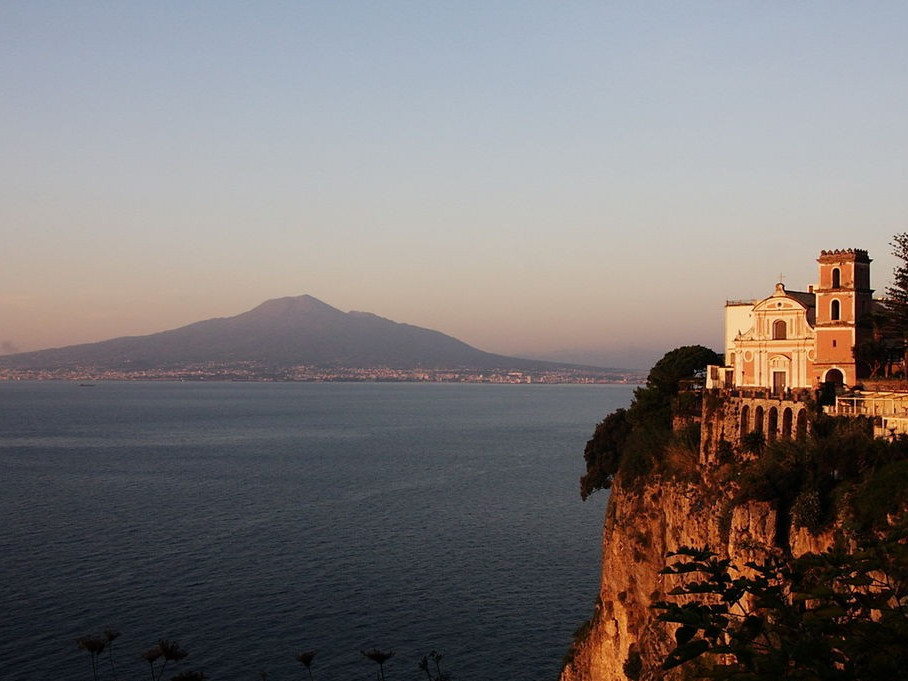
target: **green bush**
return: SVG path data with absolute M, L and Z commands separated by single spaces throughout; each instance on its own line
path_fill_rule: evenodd
M 879 530 L 887 515 L 908 506 L 908 440 L 902 437 L 892 441 L 873 437 L 872 422 L 866 418 L 831 417 L 821 414 L 813 422 L 810 437 L 804 440 L 778 440 L 758 449 L 763 434 L 750 432 L 742 441 L 742 448 L 759 455 L 742 465 L 738 474 L 739 492 L 734 502 L 740 503 L 750 500 L 773 502 L 780 513 L 789 513 L 795 525 L 817 533 L 846 508 L 859 531 Z
M 857 529 L 862 532 L 869 532 L 885 528 L 888 523 L 888 517 L 903 511 L 908 507 L 908 460 L 905 459 L 886 464 L 875 470 L 858 485 L 850 500 L 850 511 Z
M 683 408 L 692 412 L 698 409 L 699 402 L 696 397 L 686 394 L 679 395 L 679 387 L 682 381 L 694 378 L 709 364 L 719 363 L 720 359 L 716 353 L 702 346 L 685 346 L 668 352 L 651 370 L 645 386 L 636 389 L 630 407 L 626 410 L 620 409 L 606 417 L 596 428 L 592 438 L 587 444 L 584 453 L 586 472 L 581 478 L 581 497 L 585 499 L 596 490 L 610 488 L 615 476 L 620 474 L 625 485 L 633 487 L 651 475 L 664 461 L 664 449 L 672 439 L 672 420 L 673 408 Z M 699 448 L 699 425 L 688 428 L 680 434 L 678 442 L 692 451 Z
M 581 478 L 581 496 L 584 500 L 597 489 L 610 489 L 614 475 L 617 473 L 621 460 L 621 452 L 631 431 L 631 426 L 627 419 L 627 411 L 619 408 L 597 425 L 592 438 L 587 442 L 584 454 L 586 465 L 586 473 Z
M 805 528 L 812 532 L 816 533 L 822 528 L 824 516 L 819 490 L 815 487 L 811 486 L 806 486 L 798 495 L 793 502 L 791 511 L 792 517 L 796 527 Z

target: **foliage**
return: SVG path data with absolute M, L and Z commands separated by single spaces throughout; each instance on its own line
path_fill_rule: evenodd
M 763 433 L 759 431 L 751 431 L 743 436 L 741 440 L 741 447 L 744 452 L 755 455 L 760 454 L 765 446 L 765 438 Z
M 105 648 L 108 652 L 108 659 L 114 679 L 117 675 L 112 653 L 113 642 L 121 635 L 119 631 L 110 628 L 106 628 L 101 636 L 95 635 L 90 635 L 79 637 L 76 641 L 78 647 L 89 653 L 91 666 L 93 677 L 96 681 L 100 678 L 99 673 L 100 657 Z
M 698 678 L 774 681 L 778 679 L 814 679 L 836 681 L 879 681 L 901 678 L 908 662 L 908 549 L 902 529 L 892 529 L 884 539 L 852 552 L 839 548 L 798 558 L 771 556 L 760 562 L 748 562 L 746 574 L 708 549 L 684 548 L 671 555 L 683 558 L 662 572 L 689 578 L 669 595 L 681 597 L 684 602 L 662 601 L 653 604 L 661 621 L 680 624 L 675 633 L 676 645 L 664 662 L 663 670 L 687 664 Z
M 169 662 L 174 661 L 179 661 L 188 657 L 188 652 L 181 648 L 177 642 L 169 639 L 160 639 L 158 644 L 145 651 L 142 656 L 150 665 L 152 681 L 159 681 L 163 676 L 164 670 Z M 161 665 L 159 668 L 156 663 L 161 659 Z
M 890 245 L 893 249 L 891 254 L 903 263 L 894 268 L 892 282 L 886 289 L 888 316 L 895 327 L 900 331 L 903 338 L 908 338 L 908 233 L 895 234 Z
M 626 677 L 632 681 L 637 681 L 641 676 L 643 669 L 643 663 L 641 654 L 634 644 L 630 646 L 628 656 L 623 665 L 623 671 Z
M 434 650 L 427 656 L 423 656 L 420 661 L 418 666 L 427 675 L 428 681 L 450 681 L 451 676 L 441 670 L 440 663 L 443 656 Z M 434 665 L 434 673 L 431 666 Z
M 836 418 L 820 415 L 813 420 L 810 437 L 800 441 L 780 440 L 766 444 L 761 454 L 738 469 L 739 493 L 733 504 L 749 499 L 774 503 L 779 514 L 780 529 L 791 521 L 816 533 L 835 516 L 848 518 L 854 545 L 794 558 L 780 551 L 740 569 L 706 549 L 685 548 L 673 555 L 682 559 L 663 571 L 688 580 L 669 594 L 682 600 L 655 603 L 661 621 L 678 623 L 674 649 L 665 661 L 664 670 L 682 665 L 697 678 L 763 681 L 779 678 L 830 681 L 872 681 L 903 677 L 908 659 L 908 522 L 903 518 L 908 505 L 908 438 L 874 439 L 871 421 L 861 418 Z
M 93 678 L 97 681 L 99 677 L 99 658 L 106 645 L 106 641 L 102 637 L 90 635 L 92 636 L 83 636 L 77 639 L 76 643 L 79 648 L 84 650 L 90 654 L 90 661 Z
M 720 464 L 728 464 L 734 462 L 734 446 L 727 440 L 723 438 L 719 440 L 717 447 L 717 458 Z
M 805 448 L 798 443 L 790 440 L 779 440 L 764 448 L 761 456 L 743 465 L 739 476 L 740 492 L 739 496 L 743 500 L 770 501 L 781 501 L 789 505 L 799 493 L 805 479 L 807 469 Z M 754 433 L 762 438 L 762 433 Z
M 161 639 L 158 643 L 142 653 L 141 657 L 149 663 L 153 681 L 159 681 L 163 678 L 164 668 L 168 662 L 185 659 L 189 654 L 176 641 Z M 105 629 L 103 636 L 91 635 L 79 637 L 76 641 L 77 647 L 89 653 L 93 678 L 97 681 L 100 679 L 99 658 L 104 650 L 110 651 L 113 641 L 120 636 L 120 632 L 112 629 Z M 441 669 L 442 655 L 433 649 L 429 654 L 421 659 L 418 666 L 428 677 L 429 681 L 451 681 L 451 675 Z M 384 664 L 394 656 L 394 651 L 384 651 L 374 648 L 367 651 L 361 651 L 362 655 L 379 665 L 379 678 L 384 680 Z M 310 681 L 313 677 L 311 667 L 317 653 L 314 649 L 296 654 L 295 658 L 307 671 Z M 170 681 L 203 681 L 208 677 L 201 671 L 183 671 L 172 677 Z M 111 656 L 110 664 L 113 680 L 118 679 L 116 669 Z M 267 672 L 259 672 L 262 679 L 267 679 Z
M 865 417 L 832 417 L 821 414 L 813 418 L 810 437 L 798 440 L 780 439 L 764 445 L 761 433 L 750 433 L 742 439 L 742 449 L 760 455 L 741 464 L 735 472 L 739 490 L 734 502 L 759 501 L 772 502 L 781 514 L 789 513 L 796 526 L 818 532 L 842 511 L 853 518 L 858 531 L 868 531 L 874 527 L 873 519 L 884 518 L 883 507 L 897 510 L 903 502 L 908 504 L 908 464 L 893 465 L 908 459 L 908 440 L 903 438 L 890 441 L 873 437 L 872 422 Z M 786 526 L 789 518 L 783 515 L 779 521 Z
M 627 419 L 627 411 L 619 408 L 597 425 L 592 438 L 587 442 L 584 452 L 587 473 L 581 477 L 581 496 L 584 501 L 596 489 L 607 489 L 611 487 L 613 476 L 617 473 L 621 458 L 621 451 L 631 431 L 631 425 Z
M 899 460 L 881 466 L 865 478 L 855 491 L 851 499 L 851 515 L 857 530 L 864 533 L 869 533 L 880 530 L 887 522 L 888 517 L 898 513 L 908 505 L 908 460 Z
M 296 655 L 296 659 L 306 668 L 310 681 L 313 679 L 311 668 L 312 663 L 316 654 L 316 651 L 305 651 Z
M 701 424 L 698 422 L 690 422 L 682 427 L 677 433 L 675 438 L 679 445 L 693 452 L 698 452 L 701 434 Z
M 672 396 L 678 393 L 679 387 L 682 380 L 691 379 L 702 373 L 707 365 L 721 363 L 721 358 L 715 352 L 701 345 L 678 347 L 665 355 L 656 363 L 650 371 L 647 380 L 647 386 L 654 388 L 664 395 Z
M 803 487 L 792 503 L 791 512 L 792 519 L 796 527 L 803 527 L 814 533 L 818 532 L 822 529 L 826 515 L 824 511 L 824 500 L 818 487 L 813 484 Z
M 679 391 L 682 381 L 695 378 L 708 364 L 720 362 L 720 358 L 716 353 L 701 345 L 680 347 L 667 353 L 649 372 L 646 385 L 636 388 L 629 409 L 618 409 L 598 424 L 584 451 L 587 472 L 581 477 L 581 496 L 584 500 L 596 490 L 610 488 L 614 478 L 619 472 L 628 484 L 643 479 L 652 473 L 658 463 L 658 457 L 672 437 L 672 414 L 674 408 L 684 407 L 689 411 L 693 409 L 693 404 L 680 405 Z M 679 444 L 689 448 L 699 443 L 699 431 L 693 426 L 679 436 Z
M 363 656 L 379 665 L 379 677 L 381 681 L 385 681 L 384 670 L 384 664 L 393 657 L 395 653 L 392 651 L 382 651 L 376 648 L 374 648 L 368 651 L 360 651 Z

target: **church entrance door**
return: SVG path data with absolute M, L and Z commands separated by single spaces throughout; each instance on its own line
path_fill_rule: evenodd
M 782 371 L 772 371 L 772 386 L 773 394 L 780 395 L 783 393 L 786 387 L 786 372 Z

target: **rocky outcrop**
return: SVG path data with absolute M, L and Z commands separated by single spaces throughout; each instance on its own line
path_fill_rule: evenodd
M 731 503 L 737 491 L 728 463 L 719 464 L 714 451 L 702 451 L 693 471 L 680 480 L 657 476 L 628 485 L 618 476 L 612 489 L 606 513 L 603 539 L 601 587 L 595 612 L 583 636 L 572 646 L 572 660 L 564 667 L 560 681 L 624 681 L 628 678 L 647 680 L 679 678 L 658 668 L 674 646 L 673 633 L 676 626 L 660 623 L 650 606 L 678 585 L 677 576 L 659 574 L 666 564 L 666 554 L 684 546 L 707 547 L 731 558 L 737 566 L 762 557 L 763 547 L 777 547 L 797 555 L 830 547 L 833 533 L 817 536 L 791 526 L 788 516 L 780 518 L 771 502 Z M 704 434 L 708 427 L 718 434 L 728 417 L 714 403 L 704 413 Z M 715 437 L 708 446 L 716 449 Z M 624 673 L 629 660 L 630 676 Z

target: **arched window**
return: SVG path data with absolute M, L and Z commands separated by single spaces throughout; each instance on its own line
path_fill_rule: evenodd
M 840 301 L 835 299 L 831 301 L 830 316 L 831 320 L 840 320 L 841 316 L 841 309 Z
M 790 439 L 792 435 L 793 415 L 792 409 L 788 406 L 783 413 L 781 434 L 784 439 Z
M 833 268 L 832 273 L 832 288 L 837 289 L 841 287 L 841 274 L 839 268 Z
M 772 331 L 772 336 L 773 340 L 783 340 L 787 338 L 787 325 L 785 321 L 780 319 L 773 322 Z
M 802 440 L 806 438 L 808 425 L 807 418 L 807 413 L 806 409 L 801 409 L 798 413 L 796 424 L 796 435 L 798 440 Z
M 778 409 L 774 406 L 769 409 L 768 414 L 767 435 L 767 439 L 771 442 L 775 440 L 778 432 Z

